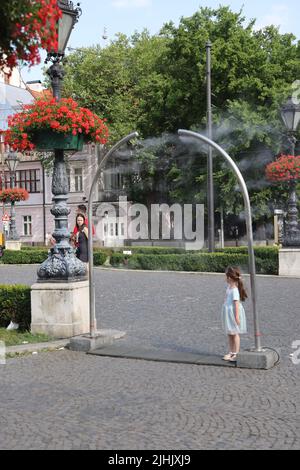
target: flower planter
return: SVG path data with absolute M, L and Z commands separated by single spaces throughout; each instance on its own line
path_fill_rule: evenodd
M 51 130 L 41 130 L 35 131 L 32 135 L 32 141 L 35 145 L 37 151 L 46 151 L 61 150 L 80 151 L 83 149 L 84 139 L 84 135 L 74 135 L 70 133 L 66 134 L 55 132 Z

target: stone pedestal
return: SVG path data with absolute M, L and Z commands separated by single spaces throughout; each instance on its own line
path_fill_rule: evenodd
M 274 349 L 269 349 L 265 348 L 260 352 L 254 351 L 248 350 L 250 351 L 242 351 L 237 354 L 237 362 L 236 364 L 238 368 L 258 369 L 267 370 L 272 368 L 279 362 L 280 358 L 279 353 Z
M 300 277 L 300 248 L 284 248 L 279 251 L 279 275 L 281 276 Z
M 82 282 L 56 283 L 37 283 L 31 286 L 31 313 L 32 317 L 31 330 L 32 333 L 44 333 L 55 338 L 69 338 L 75 336 L 89 333 L 89 284 L 87 280 Z
M 75 337 L 70 339 L 69 349 L 76 351 L 82 351 L 87 352 L 92 351 L 96 349 L 103 348 L 110 346 L 117 340 L 123 338 L 127 333 L 119 330 L 104 329 L 97 331 L 95 337 L 91 337 L 90 335 L 84 335 Z
M 5 244 L 5 248 L 8 250 L 20 251 L 21 249 L 21 243 L 20 241 L 12 240 L 6 240 Z

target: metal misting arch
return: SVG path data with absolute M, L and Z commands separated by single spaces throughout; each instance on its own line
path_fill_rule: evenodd
M 254 323 L 255 345 L 255 351 L 262 352 L 261 341 L 261 336 L 259 326 L 259 318 L 257 310 L 256 283 L 256 275 L 252 225 L 252 220 L 250 200 L 246 184 L 244 179 L 239 169 L 233 160 L 218 144 L 206 137 L 195 132 L 183 130 L 178 131 L 180 137 L 191 137 L 201 141 L 216 149 L 227 161 L 237 177 L 243 195 L 246 214 L 246 223 L 248 244 L 249 266 L 251 289 L 251 295 Z M 88 204 L 88 229 L 89 233 L 88 242 L 89 264 L 89 298 L 90 320 L 90 337 L 95 338 L 97 331 L 96 326 L 95 303 L 95 291 L 93 266 L 93 237 L 89 235 L 92 234 L 92 205 L 93 195 L 97 182 L 102 170 L 110 156 L 124 144 L 134 138 L 138 137 L 138 132 L 133 132 L 122 139 L 114 146 L 110 149 L 101 161 L 92 183 L 89 195 Z
M 207 144 L 217 150 L 225 159 L 227 161 L 237 177 L 243 195 L 246 214 L 246 223 L 248 244 L 249 266 L 251 289 L 251 294 L 253 314 L 254 324 L 255 345 L 255 349 L 258 353 L 262 351 L 261 342 L 261 335 L 259 325 L 259 318 L 257 308 L 256 281 L 256 275 L 255 260 L 253 239 L 252 220 L 250 200 L 248 190 L 244 179 L 239 169 L 233 160 L 218 144 L 206 137 L 198 133 L 185 130 L 179 130 L 178 133 L 180 137 L 191 137 Z
M 102 170 L 110 156 L 123 145 L 132 139 L 138 137 L 138 132 L 133 132 L 122 139 L 109 150 L 99 164 L 98 169 L 95 175 L 90 189 L 88 201 L 88 231 L 89 235 L 88 240 L 88 249 L 89 271 L 89 300 L 90 322 L 90 335 L 93 339 L 96 335 L 97 331 L 96 325 L 95 304 L 95 290 L 94 277 L 93 266 L 94 268 L 93 259 L 93 246 L 92 227 L 92 205 L 93 195 L 97 182 Z

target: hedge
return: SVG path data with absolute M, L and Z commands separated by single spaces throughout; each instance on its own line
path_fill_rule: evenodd
M 191 251 L 182 253 L 182 249 L 158 247 L 130 247 L 127 249 L 132 251 L 134 255 L 126 255 L 119 251 L 112 252 L 111 249 L 94 249 L 94 266 L 102 266 L 110 255 L 110 265 L 119 267 L 125 265 L 133 269 L 162 270 L 202 271 L 211 272 L 223 272 L 227 265 L 242 265 L 246 271 L 248 264 L 248 247 L 229 247 L 221 250 L 219 249 L 214 253 L 208 253 L 205 251 Z M 48 257 L 48 249 L 23 249 L 19 251 L 5 250 L 0 262 L 7 264 L 41 264 Z M 278 274 L 278 247 L 255 247 L 256 266 L 258 274 Z
M 22 330 L 26 330 L 30 328 L 31 320 L 31 290 L 30 286 L 20 285 L 0 285 L 0 327 L 7 327 L 11 320 L 19 324 L 19 328 Z
M 19 251 L 9 250 L 5 250 L 3 255 L 0 259 L 3 264 L 41 264 L 47 259 L 48 255 L 48 250 L 44 249 L 43 250 L 33 249 L 23 249 L 23 248 Z M 107 254 L 99 250 L 94 250 L 94 262 L 95 266 L 99 266 L 104 264 L 108 256 Z
M 243 271 L 248 271 L 248 255 L 244 254 L 211 253 L 176 255 L 140 255 L 140 254 L 129 256 L 117 253 L 111 256 L 111 263 L 113 266 L 128 265 L 128 267 L 132 269 L 155 270 L 167 270 L 205 272 L 224 272 L 228 265 L 240 266 Z M 263 268 L 263 264 L 261 259 L 257 259 L 256 262 L 257 271 L 262 272 Z
M 115 251 L 119 252 L 126 251 L 130 251 L 134 254 L 154 254 L 152 255 L 159 254 L 186 254 L 187 252 L 184 248 L 168 247 L 163 247 L 143 246 L 145 247 L 139 246 L 128 246 L 130 247 L 125 247 L 119 248 Z
M 93 256 L 93 261 L 95 266 L 102 266 L 106 261 L 108 257 L 107 253 L 104 252 L 99 250 L 100 251 L 96 250 L 98 251 L 94 251 Z
M 5 264 L 40 264 L 46 260 L 48 256 L 48 250 L 42 249 L 44 250 L 33 250 L 23 249 L 19 251 L 11 250 L 4 250 L 4 253 L 0 261 Z

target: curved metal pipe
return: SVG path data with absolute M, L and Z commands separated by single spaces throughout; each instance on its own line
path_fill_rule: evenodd
M 222 155 L 229 164 L 231 168 L 234 172 L 238 179 L 241 190 L 243 195 L 246 213 L 246 222 L 248 243 L 249 265 L 251 288 L 251 294 L 253 314 L 254 324 L 255 346 L 255 351 L 262 352 L 261 341 L 261 335 L 259 325 L 259 319 L 257 309 L 256 282 L 256 278 L 255 259 L 253 241 L 252 218 L 250 200 L 248 190 L 244 179 L 239 169 L 236 164 L 230 156 L 217 144 L 215 142 L 204 136 L 195 132 L 184 130 L 179 130 L 178 134 L 183 137 L 191 137 L 200 140 L 214 148 Z
M 100 163 L 97 171 L 92 183 L 89 194 L 88 201 L 88 249 L 89 271 L 89 301 L 90 323 L 90 336 L 95 338 L 97 329 L 96 321 L 95 308 L 95 290 L 94 277 L 93 266 L 94 268 L 93 259 L 93 247 L 92 224 L 92 205 L 93 193 L 95 189 L 98 178 L 109 157 L 125 143 L 134 138 L 138 137 L 138 132 L 133 132 L 122 139 L 109 150 Z

